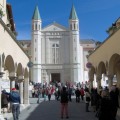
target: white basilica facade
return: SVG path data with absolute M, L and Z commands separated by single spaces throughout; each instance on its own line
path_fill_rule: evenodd
M 42 27 L 42 20 L 39 11 L 38 7 L 36 5 L 32 19 L 32 32 L 31 51 L 31 61 L 33 65 L 31 69 L 32 71 L 31 76 L 32 74 L 31 80 L 35 82 L 36 83 L 42 83 L 47 82 L 47 83 L 51 82 L 55 82 L 55 81 L 64 83 L 66 82 L 77 83 L 81 81 L 83 81 L 83 57 L 82 59 L 83 53 L 83 49 L 80 43 L 79 38 L 80 40 L 79 29 L 79 20 L 75 9 L 73 5 L 72 7 L 69 18 L 69 27 L 67 28 L 55 22 L 43 28 Z

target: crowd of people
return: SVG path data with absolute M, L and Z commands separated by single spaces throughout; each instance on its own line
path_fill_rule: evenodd
M 37 87 L 35 86 L 32 90 L 32 97 L 38 97 L 38 104 L 41 97 L 43 97 L 45 101 L 47 96 L 49 101 L 50 101 L 51 95 L 55 95 L 55 98 L 56 100 L 61 102 L 61 118 L 63 118 L 64 111 L 67 119 L 68 117 L 69 119 L 68 110 L 68 103 L 69 101 L 72 102 L 72 100 L 71 96 L 74 95 L 76 103 L 80 103 L 81 101 L 85 102 L 85 110 L 86 112 L 90 112 L 89 108 L 92 107 L 92 111 L 95 112 L 96 112 L 96 117 L 100 120 L 108 120 L 106 119 L 112 120 L 116 120 L 117 108 L 118 110 L 119 105 L 118 100 L 119 92 L 116 86 L 114 84 L 109 90 L 106 86 L 104 89 L 99 89 L 99 91 L 95 88 L 90 89 L 86 87 L 85 88 L 78 86 L 74 87 L 67 84 L 64 85 L 59 83 L 60 84 L 54 85 L 45 85 Z
M 98 119 L 99 120 L 116 120 L 116 117 L 117 111 L 119 107 L 119 102 L 118 100 L 119 92 L 118 88 L 114 85 L 109 89 L 107 87 L 99 89 L 95 88 L 90 89 L 86 87 L 84 88 L 80 86 L 76 86 L 76 87 L 69 85 L 71 84 L 66 84 L 64 85 L 60 83 L 54 84 L 43 84 L 35 83 L 37 84 L 33 84 L 33 87 L 31 91 L 32 98 L 38 98 L 37 102 L 39 105 L 41 98 L 45 100 L 43 101 L 49 100 L 47 101 L 51 101 L 51 96 L 54 95 L 55 99 L 61 103 L 61 117 L 63 120 L 64 116 L 64 114 L 67 119 L 69 118 L 68 107 L 69 102 L 72 102 L 72 96 L 74 96 L 75 100 L 75 101 L 78 105 L 80 102 L 84 102 L 85 104 L 85 110 L 86 112 L 90 112 L 91 111 L 96 112 L 96 116 Z M 8 112 L 11 110 L 12 111 L 14 120 L 17 120 L 18 116 L 19 118 L 20 106 L 20 96 L 16 89 L 14 87 L 9 94 L 4 90 L 2 90 L 1 99 L 1 105 L 2 111 L 4 114 L 6 110 Z M 9 105 L 11 102 L 12 104 L 11 109 Z M 90 106 L 93 109 L 91 110 L 90 111 Z
M 86 108 L 86 112 L 89 112 L 89 104 L 90 104 L 94 112 L 96 112 L 96 116 L 98 119 L 99 120 L 116 120 L 117 111 L 119 107 L 119 92 L 118 88 L 114 85 L 109 89 L 107 87 L 103 89 L 100 89 L 98 93 L 97 89 L 92 88 L 91 91 L 89 89 L 85 89 L 85 96 L 86 100 L 85 98 Z M 88 98 L 89 96 L 89 100 Z

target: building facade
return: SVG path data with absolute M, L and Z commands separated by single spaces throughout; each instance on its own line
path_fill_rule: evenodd
M 80 40 L 79 29 L 79 20 L 75 10 L 74 6 L 73 6 L 70 13 L 69 22 L 69 27 L 67 28 L 59 24 L 54 22 L 46 27 L 42 28 L 42 20 L 39 12 L 38 7 L 36 7 L 32 18 L 32 40 L 19 40 L 20 45 L 23 47 L 26 52 L 30 57 L 33 64 L 33 67 L 30 69 L 31 73 L 31 81 L 43 83 L 45 82 L 49 83 L 50 82 L 60 82 L 64 83 L 68 81 L 72 83 L 76 83 L 80 82 L 81 83 L 85 83 L 85 81 L 88 81 L 88 69 L 86 68 L 87 58 L 86 56 L 88 55 L 90 50 L 94 50 L 95 48 L 95 42 L 96 41 L 87 39 L 88 40 Z
M 35 82 L 47 82 L 47 83 L 51 82 L 55 82 L 55 81 L 64 83 L 68 81 L 73 82 L 79 82 L 81 77 L 82 79 L 83 77 L 83 75 L 81 71 L 82 70 L 81 65 L 79 54 L 80 54 L 80 49 L 83 50 L 80 48 L 79 37 L 79 22 L 74 6 L 73 6 L 71 10 L 70 16 L 69 19 L 69 28 L 65 28 L 65 27 L 61 25 L 56 23 L 52 23 L 52 24 L 47 26 L 44 28 L 42 28 L 42 20 L 39 12 L 38 7 L 36 7 L 32 18 L 32 32 L 31 51 L 31 57 L 32 55 L 31 61 L 33 62 L 32 73 L 32 80 Z

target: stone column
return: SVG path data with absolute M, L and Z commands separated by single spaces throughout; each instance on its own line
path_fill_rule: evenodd
M 9 76 L 10 82 L 10 92 L 11 90 L 11 89 L 15 87 L 15 79 L 18 77 L 14 76 Z
M 1 81 L 4 73 L 2 72 L 0 72 L 0 120 L 4 120 L 4 118 L 2 114 L 1 113 Z
M 10 82 L 10 90 L 11 92 L 12 88 L 15 88 L 15 81 L 17 77 L 15 76 L 9 76 Z M 11 101 L 10 103 L 10 112 L 13 110 L 11 109 L 12 107 Z
M 19 82 L 19 86 L 20 98 L 21 104 L 23 104 L 23 81 L 21 79 Z
M 91 92 L 91 88 L 93 88 L 93 79 L 90 79 L 89 82 L 89 89 Z
M 48 72 L 48 83 L 52 82 L 51 81 L 51 74 L 52 73 Z
M 108 81 L 109 91 L 110 89 L 113 84 L 113 75 L 108 75 Z
M 60 71 L 62 72 L 60 73 L 61 77 L 61 83 L 65 84 L 65 75 L 64 74 L 65 70 L 64 69 Z M 72 81 L 71 80 L 71 82 L 72 82 Z
M 49 82 L 51 82 L 51 73 L 49 76 Z
M 46 64 L 49 64 L 51 59 L 50 56 L 49 43 L 49 39 L 50 38 L 46 37 L 46 42 L 45 40 L 46 44 L 46 48 L 47 48 L 45 52 L 46 52 L 46 54 L 45 58 Z
M 30 79 L 26 78 L 24 80 L 24 88 L 23 93 L 24 91 L 24 96 L 23 103 L 25 104 L 29 104 L 29 80 Z
M 96 78 L 97 84 L 97 90 L 100 91 L 101 89 L 101 81 L 102 77 L 101 76 L 97 76 Z

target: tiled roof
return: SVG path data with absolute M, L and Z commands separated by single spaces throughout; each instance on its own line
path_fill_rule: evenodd
M 80 42 L 82 44 L 92 44 L 98 42 L 92 39 L 81 39 Z

